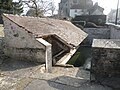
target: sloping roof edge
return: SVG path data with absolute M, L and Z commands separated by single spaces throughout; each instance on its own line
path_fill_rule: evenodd
M 33 33 L 29 31 L 24 27 L 21 25 L 20 25 L 12 20 L 10 19 L 6 16 L 8 14 L 3 14 L 2 16 L 6 17 L 8 19 L 12 22 L 16 24 L 17 25 L 22 28 L 29 33 L 33 34 Z M 66 42 L 58 36 L 54 34 L 53 36 L 57 39 L 64 43 L 66 45 L 71 48 L 74 48 Z M 35 36 L 35 38 L 40 38 L 37 36 Z M 44 37 L 43 35 L 41 38 Z
M 72 46 L 74 49 L 74 45 L 76 47 L 77 46 L 87 37 L 87 33 L 85 33 L 85 32 L 81 30 L 82 31 L 78 34 L 77 34 L 78 38 L 76 39 L 76 43 L 74 40 L 71 40 L 72 39 L 70 33 L 69 34 L 68 33 L 67 36 L 62 38 L 62 36 L 65 36 L 65 34 L 66 36 L 65 32 L 61 34 L 60 33 L 60 37 L 59 34 L 63 29 L 61 29 L 61 25 L 65 25 L 63 24 L 66 23 L 65 24 L 70 26 L 71 24 L 71 27 L 67 28 L 65 27 L 66 32 L 69 28 L 71 28 L 72 26 L 72 29 L 70 29 L 70 32 L 74 31 L 73 30 L 74 27 L 75 29 L 76 29 L 76 33 L 75 31 L 76 34 L 77 32 L 78 31 L 80 30 L 78 29 L 77 28 L 77 27 L 75 28 L 75 26 L 70 23 L 71 22 L 67 23 L 69 22 L 63 22 L 63 20 L 60 20 L 60 26 L 56 27 L 55 28 L 53 31 L 57 28 L 60 27 L 60 31 L 59 29 L 60 32 L 58 33 L 53 33 L 49 32 L 51 33 L 47 32 L 49 33 L 44 33 L 39 35 L 39 31 L 38 34 L 36 32 L 32 31 L 31 30 L 32 26 L 30 29 L 29 27 L 25 28 L 27 27 L 23 25 L 25 24 L 21 24 L 24 23 L 24 20 L 23 21 L 22 23 L 19 23 L 19 18 L 20 17 L 20 19 L 24 19 L 23 18 L 25 19 L 30 18 L 31 19 L 32 18 L 33 21 L 34 19 L 35 18 L 35 20 L 40 19 L 38 18 L 33 17 L 25 16 L 21 16 L 18 17 L 18 15 L 3 14 L 3 17 L 7 18 L 9 20 L 14 23 L 18 26 L 24 29 L 24 31 L 28 31 L 27 32 L 32 34 L 33 36 L 37 37 L 41 37 L 45 35 L 54 34 L 58 37 L 61 39 L 59 40 L 64 40 L 64 45 L 66 43 L 68 45 Z M 48 18 L 41 18 L 43 19 L 41 20 L 43 23 L 44 20 L 45 19 L 45 20 Z M 48 24 L 47 22 L 48 26 L 49 24 L 53 25 L 55 24 L 50 24 L 52 23 L 50 21 Z M 84 35 L 79 34 L 81 33 Z M 68 37 L 67 38 L 68 35 L 70 36 Z M 80 40 L 78 39 L 80 37 Z M 69 38 L 70 40 L 70 41 L 68 40 Z M 15 16 L 15 21 L 14 19 Z M 56 26 L 56 21 L 55 23 Z M 75 35 L 74 33 L 72 34 Z M 26 21 L 25 23 L 27 23 Z M 42 27 L 44 27 L 43 25 Z M 62 28 L 64 28 L 63 26 Z M 39 30 L 38 28 L 37 30 Z M 10 16 L 12 17 L 9 17 Z M 44 23 L 46 24 L 45 22 Z
M 34 35 L 33 33 L 29 31 L 24 27 L 21 25 L 20 25 L 12 20 L 13 19 L 9 19 L 6 15 L 8 14 L 5 14 L 1 15 L 8 19 L 12 22 L 16 24 L 17 25 L 22 28 L 29 33 L 33 34 Z M 72 47 L 74 46 L 70 45 L 58 36 L 56 34 L 52 35 L 57 39 L 64 43 L 66 45 L 70 48 L 74 48 Z M 35 38 L 38 38 L 36 35 Z M 43 35 L 41 38 L 44 37 Z
M 51 35 L 47 35 L 40 37 L 39 36 L 35 38 L 43 38 L 47 36 L 52 36 L 63 43 L 67 46 L 72 49 L 74 49 L 75 46 L 69 44 L 61 38 L 55 34 L 49 34 Z
M 6 16 L 8 14 L 2 14 L 2 17 L 4 17 L 8 19 L 12 22 L 16 24 L 17 25 L 22 28 L 29 33 L 33 34 L 33 33 L 29 31 L 24 27 L 23 26 L 18 24 L 18 23 L 15 22 L 11 19 Z

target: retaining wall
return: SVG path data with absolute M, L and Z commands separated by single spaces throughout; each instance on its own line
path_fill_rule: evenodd
M 109 25 L 110 31 L 110 38 L 113 39 L 120 39 L 120 26 L 118 25 Z
M 103 28 L 84 28 L 83 32 L 84 30 L 88 35 L 88 37 L 84 40 L 83 44 L 86 45 L 92 45 L 93 39 L 110 39 L 110 29 L 106 27 L 101 27 Z
M 100 79 L 114 76 L 118 75 L 116 76 L 120 76 L 120 40 L 118 39 L 94 39 L 93 41 L 92 48 L 93 46 L 92 51 L 92 57 L 93 55 L 92 63 L 92 67 L 91 72 L 93 76 L 94 74 L 95 79 L 98 80 L 102 80 Z

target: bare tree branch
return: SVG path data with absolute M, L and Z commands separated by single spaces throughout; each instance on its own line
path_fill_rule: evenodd
M 35 16 L 38 16 L 36 17 L 41 16 L 40 14 L 42 14 L 42 15 L 46 13 L 49 12 L 50 13 L 51 11 L 52 14 L 52 16 L 55 10 L 54 1 L 52 0 L 23 0 L 22 2 L 30 8 L 28 9 L 34 9 L 35 11 Z

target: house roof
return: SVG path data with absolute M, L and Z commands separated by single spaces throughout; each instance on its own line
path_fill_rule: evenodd
M 99 9 L 98 10 L 102 12 L 104 11 L 104 8 L 101 7 L 97 4 L 99 3 L 95 3 L 93 7 L 89 9 L 90 14 L 92 14 L 95 10 Z
M 67 21 L 60 20 L 47 18 L 30 17 L 25 16 L 21 16 L 8 14 L 4 14 L 3 17 L 5 17 L 12 21 L 14 23 L 18 25 L 23 28 L 25 29 L 22 29 L 32 33 L 33 34 L 37 37 L 41 37 L 47 35 L 56 35 L 68 44 L 74 46 L 78 46 L 87 36 L 87 34 L 83 31 L 72 24 L 71 22 Z

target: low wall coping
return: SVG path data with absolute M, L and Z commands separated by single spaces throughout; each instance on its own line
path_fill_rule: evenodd
M 93 48 L 105 48 L 116 49 L 120 49 L 120 40 L 118 39 L 94 39 L 92 45 Z
M 116 25 L 112 23 L 105 23 L 109 26 L 111 26 L 118 30 L 120 30 L 120 25 Z

